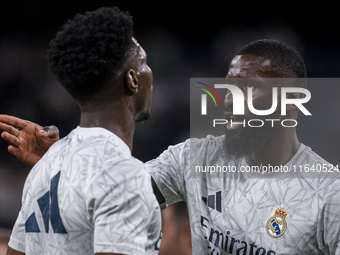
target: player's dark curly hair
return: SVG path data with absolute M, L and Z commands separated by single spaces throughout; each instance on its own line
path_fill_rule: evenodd
M 305 64 L 301 56 L 294 48 L 287 45 L 279 41 L 270 39 L 264 39 L 262 40 L 258 40 L 251 43 L 242 48 L 236 55 L 240 55 L 249 54 L 269 59 L 272 61 L 273 69 L 278 72 L 286 75 L 290 78 L 306 78 L 307 74 Z
M 49 63 L 50 71 L 58 77 L 58 79 L 73 98 L 78 101 L 84 101 L 90 98 L 94 94 L 100 91 L 111 78 L 113 78 L 122 67 L 127 58 L 131 55 L 131 50 L 137 45 L 132 41 L 133 33 L 133 19 L 129 14 L 119 10 L 117 7 L 104 7 L 95 11 L 78 14 L 72 19 L 67 22 L 50 43 L 50 48 L 47 53 L 47 58 Z

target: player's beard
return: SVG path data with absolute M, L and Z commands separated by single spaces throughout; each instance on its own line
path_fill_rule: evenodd
M 250 155 L 259 150 L 267 143 L 272 136 L 276 129 L 277 125 L 271 126 L 273 123 L 266 121 L 263 118 L 264 124 L 262 127 L 249 127 L 247 124 L 249 119 L 245 118 L 246 125 L 241 132 L 228 131 L 225 125 L 224 153 L 227 161 L 233 160 L 237 161 L 249 155 Z

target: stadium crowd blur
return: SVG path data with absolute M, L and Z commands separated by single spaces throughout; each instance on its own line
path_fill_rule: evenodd
M 278 39 L 296 48 L 305 60 L 309 77 L 339 77 L 340 55 L 340 47 L 329 36 L 319 40 L 310 34 L 313 29 L 308 29 L 302 34 L 301 24 L 294 20 L 285 21 L 286 16 L 273 14 L 261 17 L 262 21 L 254 20 L 255 16 L 241 17 L 236 20 L 237 15 L 219 10 L 218 6 L 195 7 L 185 3 L 172 5 L 144 7 L 141 3 L 132 6 L 123 1 L 117 1 L 116 5 L 131 12 L 135 21 L 135 36 L 148 54 L 148 62 L 154 73 L 154 91 L 151 120 L 138 124 L 136 129 L 133 152 L 134 156 L 144 161 L 157 157 L 167 146 L 183 141 L 190 136 L 189 128 L 190 122 L 189 106 L 190 101 L 189 88 L 190 77 L 225 77 L 230 60 L 239 49 L 254 40 L 266 38 Z M 49 72 L 44 57 L 50 41 L 61 24 L 78 12 L 95 9 L 101 6 L 112 4 L 104 1 L 99 1 L 95 4 L 88 1 L 81 1 L 81 6 L 74 4 L 65 9 L 61 6 L 43 1 L 36 1 L 31 5 L 22 1 L 19 8 L 3 9 L 1 14 L 0 59 L 0 113 L 14 115 L 44 125 L 55 124 L 59 129 L 62 138 L 69 133 L 79 121 L 79 112 L 77 106 Z M 312 112 L 314 119 L 302 118 L 299 123 L 298 132 L 301 141 L 305 143 L 331 163 L 339 164 L 338 156 L 340 152 L 339 123 L 339 104 L 340 86 L 331 90 L 326 87 L 312 92 L 312 99 L 307 108 Z M 7 152 L 7 144 L 0 140 L 0 228 L 11 228 L 20 209 L 23 184 L 31 167 L 19 162 Z M 22 18 L 18 19 L 11 16 L 12 11 Z M 328 17 L 334 17 L 333 11 Z

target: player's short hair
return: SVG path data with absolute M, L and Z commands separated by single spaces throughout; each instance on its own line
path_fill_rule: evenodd
M 263 40 L 258 40 L 251 43 L 242 48 L 236 55 L 242 55 L 247 54 L 254 55 L 265 58 L 270 59 L 274 70 L 281 74 L 288 76 L 290 78 L 307 78 L 307 73 L 305 64 L 300 54 L 292 47 L 286 44 L 276 40 L 270 39 L 261 39 Z
M 95 11 L 78 14 L 72 19 L 67 22 L 50 43 L 50 48 L 47 53 L 50 71 L 54 74 L 69 93 L 76 101 L 85 101 L 104 87 L 110 79 L 114 78 L 125 62 L 131 55 L 132 50 L 137 46 L 133 41 L 133 21 L 132 16 L 127 13 L 120 10 L 116 7 L 102 7 Z

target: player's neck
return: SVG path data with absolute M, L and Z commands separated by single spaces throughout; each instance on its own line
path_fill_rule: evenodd
M 269 164 L 273 166 L 278 166 L 283 165 L 289 162 L 294 156 L 297 152 L 299 148 L 300 144 L 297 137 L 295 127 L 290 129 L 286 129 L 283 131 L 278 131 L 279 134 L 273 135 L 271 139 L 260 149 L 245 158 L 248 165 L 252 166 L 267 165 Z
M 126 143 L 131 150 L 132 150 L 134 130 L 135 130 L 135 116 L 123 101 L 123 97 L 121 100 L 117 100 L 113 102 L 105 103 L 95 103 L 89 104 L 85 106 L 80 106 L 81 112 L 80 127 L 101 127 L 106 129 L 114 133 Z

